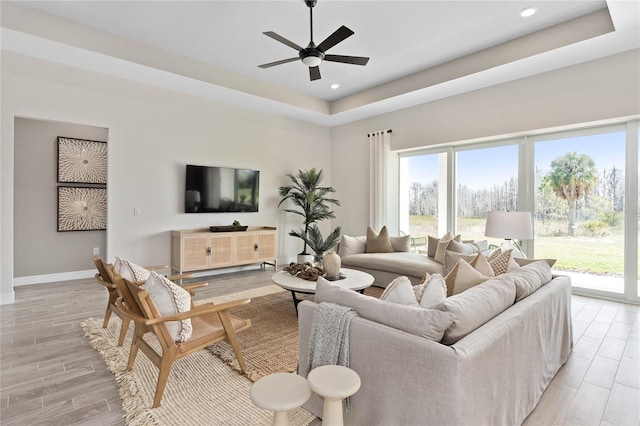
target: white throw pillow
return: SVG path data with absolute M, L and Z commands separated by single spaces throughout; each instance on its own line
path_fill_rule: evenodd
M 134 263 L 116 256 L 116 260 L 114 264 L 114 268 L 117 273 L 125 279 L 129 281 L 134 282 L 144 281 L 148 279 L 150 274 L 150 271 Z
M 190 311 L 191 307 L 191 297 L 189 292 L 152 270 L 149 277 L 143 285 L 143 287 L 149 294 L 161 316 L 168 316 Z M 191 318 L 179 321 L 170 321 L 165 323 L 168 331 L 175 342 L 185 342 L 191 337 L 192 331 Z
M 411 246 L 410 235 L 403 236 L 390 236 L 390 241 L 393 248 L 395 252 L 410 252 Z
M 433 309 L 438 304 L 445 300 L 447 296 L 447 289 L 445 281 L 441 274 L 426 275 L 426 279 L 423 284 L 418 285 L 413 288 L 417 300 L 420 306 L 426 309 Z
M 392 281 L 385 289 L 380 298 L 382 300 L 387 302 L 418 307 L 419 305 L 416 298 L 411 281 L 405 276 L 401 276 Z

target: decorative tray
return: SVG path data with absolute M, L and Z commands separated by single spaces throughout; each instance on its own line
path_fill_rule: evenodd
M 339 276 L 335 277 L 327 277 L 325 276 L 324 278 L 329 281 L 334 281 L 341 280 L 346 278 L 346 275 L 343 273 L 339 273 Z
M 211 232 L 229 232 L 246 231 L 248 227 L 249 226 L 236 226 L 230 225 L 228 226 L 211 226 L 209 227 Z

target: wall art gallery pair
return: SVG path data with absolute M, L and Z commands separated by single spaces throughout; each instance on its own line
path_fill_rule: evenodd
M 58 185 L 58 232 L 76 231 L 106 230 L 107 199 L 106 195 L 107 173 L 107 143 L 59 136 L 57 140 L 58 146 L 58 183 L 67 185 Z

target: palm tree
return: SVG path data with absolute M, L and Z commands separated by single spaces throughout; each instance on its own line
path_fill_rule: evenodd
M 551 172 L 543 179 L 543 185 L 549 186 L 557 196 L 567 201 L 569 209 L 567 214 L 568 218 L 568 235 L 574 236 L 576 212 L 576 201 L 586 196 L 598 182 L 598 173 L 593 159 L 586 155 L 573 152 L 557 158 L 551 162 Z
M 279 187 L 279 193 L 282 198 L 278 205 L 279 206 L 287 200 L 289 200 L 298 208 L 288 208 L 284 211 L 302 216 L 304 220 L 303 224 L 304 228 L 300 230 L 291 230 L 288 235 L 303 239 L 304 243 L 303 251 L 300 255 L 308 255 L 307 250 L 308 238 L 310 225 L 326 219 L 335 218 L 334 212 L 329 208 L 329 204 L 340 205 L 339 201 L 335 199 L 326 197 L 327 195 L 335 192 L 335 188 L 319 186 L 323 179 L 323 171 L 313 168 L 309 170 L 298 170 L 298 175 L 287 174 L 293 185 L 283 186 Z M 323 253 L 315 253 L 320 256 Z

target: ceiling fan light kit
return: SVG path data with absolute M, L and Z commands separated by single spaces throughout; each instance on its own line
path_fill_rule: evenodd
M 354 32 L 345 26 L 340 27 L 317 46 L 315 44 L 313 40 L 313 8 L 316 4 L 318 0 L 305 0 L 305 4 L 309 7 L 310 13 L 310 41 L 307 47 L 303 48 L 287 39 L 272 31 L 262 33 L 298 51 L 298 57 L 289 58 L 265 64 L 259 65 L 259 67 L 264 69 L 290 62 L 300 59 L 304 65 L 309 67 L 310 79 L 312 81 L 321 79 L 319 65 L 324 61 L 328 61 L 365 66 L 370 58 L 351 56 L 326 54 L 327 50 L 354 34 Z

